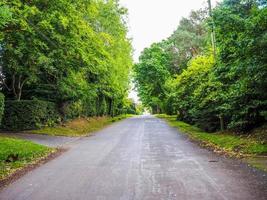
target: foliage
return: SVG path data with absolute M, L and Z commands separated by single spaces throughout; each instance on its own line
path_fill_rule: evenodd
M 174 103 L 178 112 L 179 119 L 190 123 L 197 122 L 200 120 L 208 120 L 207 116 L 204 113 L 208 106 L 206 102 L 212 101 L 214 97 L 210 92 L 207 97 L 207 90 L 206 85 L 209 80 L 209 74 L 211 70 L 214 65 L 214 60 L 213 56 L 198 56 L 190 61 L 186 70 L 185 70 L 179 75 L 174 79 L 172 84 L 174 85 L 173 89 Z M 199 117 L 200 111 L 202 113 Z M 209 126 L 212 124 L 206 124 Z
M 139 58 L 140 62 L 134 66 L 134 72 L 135 80 L 139 95 L 144 105 L 152 108 L 154 113 L 162 112 L 162 102 L 165 97 L 165 91 L 164 84 L 166 80 L 171 76 L 166 66 L 168 62 L 168 54 L 164 50 L 161 43 L 154 43 L 151 47 L 144 50 Z
M 223 85 L 222 92 L 223 99 L 220 108 L 224 108 L 222 114 L 228 123 L 228 127 L 243 130 L 247 130 L 259 125 L 266 120 L 265 115 L 267 108 L 267 58 L 266 60 L 267 46 L 266 34 L 267 28 L 267 8 L 259 8 L 256 1 L 224 1 L 226 2 L 216 9 L 214 13 L 214 19 L 216 27 L 216 33 L 219 53 L 218 58 L 218 65 L 215 70 L 214 74 L 218 81 Z
M 0 26 L 1 28 L 6 26 L 6 24 L 10 22 L 12 19 L 12 14 L 9 7 L 5 5 L 0 4 Z
M 124 104 L 122 113 L 125 114 L 130 114 L 134 115 L 138 114 L 137 115 L 142 113 L 142 104 L 134 102 L 134 100 L 132 99 L 126 98 L 123 103 Z
M 14 171 L 27 165 L 37 161 L 43 157 L 47 156 L 47 155 L 53 151 L 52 149 L 44 146 L 33 143 L 32 142 L 19 139 L 4 137 L 0 137 L 0 180 L 1 180 L 13 173 Z
M 134 71 L 135 81 L 141 101 L 143 102 L 144 106 L 152 108 L 152 113 L 161 113 L 165 112 L 169 114 L 178 113 L 175 109 L 175 99 L 177 99 L 172 91 L 174 90 L 172 80 L 177 75 L 182 73 L 187 67 L 187 62 L 191 59 L 207 49 L 208 42 L 207 38 L 208 34 L 207 25 L 205 21 L 207 15 L 206 10 L 200 10 L 196 11 L 192 11 L 189 17 L 181 20 L 177 29 L 167 40 L 163 40 L 162 42 L 153 44 L 148 48 L 143 51 L 139 59 L 139 63 L 135 64 Z
M 207 9 L 202 9 L 191 12 L 189 18 L 182 18 L 178 27 L 174 32 L 168 39 L 168 45 L 166 48 L 169 54 L 170 60 L 169 68 L 173 75 L 174 74 L 181 73 L 183 69 L 185 69 L 189 60 L 205 51 L 209 42 L 208 37 L 208 28 L 207 24 L 205 20 L 207 17 Z
M 90 116 L 101 115 L 116 115 L 129 88 L 129 74 L 132 64 L 132 49 L 130 41 L 127 37 L 127 26 L 125 22 L 127 11 L 119 5 L 116 0 L 97 0 L 87 1 L 83 0 L 71 1 L 64 0 L 60 1 L 56 0 L 47 1 L 43 0 L 30 1 L 14 0 L 4 0 L 0 3 L 1 9 L 7 10 L 0 17 L 1 23 L 5 26 L 0 26 L 1 42 L 0 60 L 2 68 L 1 80 L 3 91 L 7 99 L 14 100 L 30 100 L 35 98 L 56 103 L 64 118 L 71 118 L 82 115 Z M 79 111 L 75 111 L 78 105 Z M 68 107 L 67 111 L 63 110 Z
M 73 119 L 78 118 L 82 116 L 83 116 L 83 112 L 82 101 L 77 101 L 75 102 L 71 102 L 70 104 L 66 105 L 66 107 L 64 109 L 64 114 L 65 120 L 69 119 Z
M 50 126 L 58 122 L 59 118 L 55 103 L 37 100 L 22 100 L 20 101 L 6 101 L 5 104 L 5 108 L 3 122 L 3 128 L 7 130 L 13 130 L 11 131 L 22 130 L 27 130 L 39 128 L 48 125 Z
M 140 97 L 144 101 L 146 106 L 153 107 L 148 102 L 153 102 L 157 96 L 156 102 L 160 105 L 161 111 L 170 114 L 178 114 L 178 119 L 197 126 L 207 131 L 213 131 L 226 129 L 233 129 L 240 132 L 246 132 L 265 123 L 267 119 L 267 58 L 266 60 L 267 40 L 266 34 L 267 28 L 267 7 L 265 1 L 249 0 L 225 0 L 215 8 L 212 15 L 212 20 L 215 26 L 216 44 L 217 49 L 215 51 L 216 55 L 210 56 L 210 43 L 207 41 L 208 29 L 211 19 L 206 18 L 204 11 L 193 12 L 189 18 L 184 18 L 180 23 L 179 27 L 171 37 L 161 43 L 161 51 L 165 53 L 153 57 L 153 62 L 144 62 L 143 58 L 144 54 L 140 57 L 140 62 L 136 66 L 146 70 L 136 70 L 137 75 L 135 75 Z M 152 94 L 146 91 L 150 88 L 157 88 L 153 85 L 159 80 L 161 90 L 157 90 L 157 94 Z M 157 75 L 153 74 L 156 63 L 160 62 L 162 59 L 167 60 L 161 67 Z M 149 50 L 143 52 L 155 51 L 152 45 Z M 171 44 L 175 44 L 173 51 L 169 48 Z M 150 81 L 145 81 L 147 76 Z M 161 80 L 157 77 L 165 77 Z M 154 77 L 149 77 L 151 73 Z M 166 76 L 168 70 L 169 74 Z

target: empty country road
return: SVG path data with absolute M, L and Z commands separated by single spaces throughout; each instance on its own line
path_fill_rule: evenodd
M 152 116 L 143 116 L 128 119 L 114 124 L 104 129 L 93 136 L 80 139 L 68 145 L 70 150 L 59 157 L 32 171 L 0 191 L 0 200 L 267 200 L 267 178 L 265 173 L 253 169 L 235 160 L 219 156 L 192 143 L 183 135 L 163 121 Z

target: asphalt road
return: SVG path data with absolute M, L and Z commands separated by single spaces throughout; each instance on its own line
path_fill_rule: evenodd
M 237 161 L 219 156 L 192 143 L 184 136 L 169 126 L 162 120 L 147 116 L 147 117 L 132 118 L 112 125 L 93 136 L 75 141 L 68 152 L 29 173 L 1 191 L 0 200 L 133 200 L 227 200 L 267 200 L 267 178 L 265 174 L 251 168 Z
M 32 141 L 32 142 L 47 146 L 52 147 L 62 147 L 66 146 L 70 143 L 72 143 L 80 139 L 79 137 L 70 137 L 56 136 L 42 135 L 38 134 L 22 133 L 0 133 L 0 136 L 6 136 L 11 137 L 28 140 Z

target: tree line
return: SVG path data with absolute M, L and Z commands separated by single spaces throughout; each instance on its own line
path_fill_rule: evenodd
M 247 131 L 266 122 L 267 118 L 267 24 L 267 1 L 251 0 L 225 0 L 213 10 L 211 18 L 207 9 L 192 11 L 188 18 L 183 18 L 175 32 L 168 38 L 158 43 L 154 43 L 143 51 L 139 59 L 139 63 L 135 64 L 134 69 L 135 82 L 142 102 L 155 113 L 177 114 L 178 119 L 198 126 L 208 131 L 231 129 L 239 131 Z M 216 40 L 216 50 L 212 50 L 211 35 L 213 28 Z
M 35 0 L 31 1 L 17 0 L 1 0 L 0 5 L 0 46 L 1 88 L 7 101 L 41 100 L 55 103 L 57 108 L 62 116 L 71 118 L 83 115 L 88 116 L 116 115 L 125 112 L 131 106 L 127 97 L 129 86 L 129 75 L 132 65 L 132 48 L 131 43 L 127 36 L 127 10 L 119 5 L 118 0 L 78 0 L 74 1 L 62 0 Z

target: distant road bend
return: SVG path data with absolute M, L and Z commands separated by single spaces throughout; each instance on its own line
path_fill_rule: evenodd
M 237 161 L 219 156 L 192 143 L 184 136 L 166 124 L 163 120 L 150 116 L 143 116 L 129 119 L 114 124 L 100 131 L 96 135 L 73 142 L 70 146 L 70 150 L 61 156 L 34 170 L 7 187 L 0 191 L 0 200 L 267 200 L 267 178 L 264 173 L 252 169 Z

